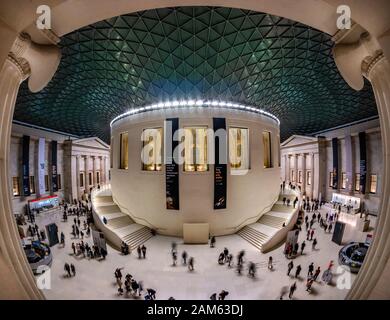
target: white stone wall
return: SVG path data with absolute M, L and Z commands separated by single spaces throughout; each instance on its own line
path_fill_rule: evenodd
M 114 124 L 112 128 L 114 143 L 113 164 L 111 171 L 111 185 L 114 198 L 118 205 L 137 222 L 142 224 L 146 221 L 158 229 L 158 233 L 181 236 L 183 223 L 209 223 L 211 234 L 220 235 L 236 232 L 235 227 L 243 223 L 241 226 L 256 221 L 266 206 L 271 205 L 279 193 L 280 177 L 280 170 L 278 163 L 277 137 L 279 133 L 279 128 L 275 121 L 246 112 L 220 110 L 212 108 L 212 110 L 193 111 L 185 110 L 142 114 L 123 119 Z M 214 166 L 209 164 L 209 172 L 183 172 L 183 167 L 179 165 L 179 188 L 180 210 L 166 210 L 165 165 L 161 172 L 152 172 L 142 171 L 141 158 L 142 143 L 140 138 L 143 129 L 150 128 L 163 127 L 164 119 L 172 117 L 179 117 L 179 127 L 201 125 L 209 128 L 213 127 L 212 117 L 221 117 L 226 118 L 226 126 L 236 126 L 249 128 L 250 169 L 248 174 L 239 176 L 230 175 L 229 167 L 227 178 L 227 209 L 214 210 L 213 206 L 214 190 Z M 263 129 L 271 132 L 273 144 L 272 157 L 274 168 L 263 169 L 263 152 L 262 133 Z M 128 131 L 129 143 L 129 149 L 128 170 L 118 169 L 119 157 L 120 133 Z

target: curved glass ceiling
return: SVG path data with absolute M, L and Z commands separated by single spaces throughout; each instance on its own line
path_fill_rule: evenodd
M 281 140 L 292 134 L 306 134 L 369 117 L 377 114 L 374 97 L 370 85 L 366 84 L 363 90 L 356 92 L 347 86 L 337 70 L 331 52 L 333 44 L 330 36 L 294 21 L 262 13 L 230 8 L 195 7 L 178 7 L 144 11 L 105 20 L 83 28 L 61 38 L 62 59 L 56 75 L 45 89 L 35 94 L 29 92 L 26 83 L 22 84 L 18 98 L 14 117 L 18 120 L 83 136 L 97 136 L 109 142 L 110 120 L 130 109 L 167 100 L 194 99 L 226 100 L 259 107 L 277 116 L 281 122 Z

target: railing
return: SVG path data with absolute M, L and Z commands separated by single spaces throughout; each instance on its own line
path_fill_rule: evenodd
M 287 189 L 291 192 L 290 195 L 292 194 L 298 197 L 299 200 L 295 209 L 284 227 L 279 230 L 267 241 L 263 244 L 261 248 L 261 252 L 265 253 L 269 251 L 281 242 L 286 238 L 288 232 L 293 228 L 296 223 L 300 209 L 301 202 L 302 200 L 302 196 L 298 189 L 293 190 L 291 189 Z

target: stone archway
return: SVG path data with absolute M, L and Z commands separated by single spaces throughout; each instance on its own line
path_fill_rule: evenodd
M 350 293 L 348 298 L 364 298 L 389 296 L 388 286 L 385 280 L 390 278 L 390 205 L 388 200 L 390 193 L 390 68 L 388 60 L 390 56 L 390 3 L 386 0 L 378 0 L 374 2 L 347 0 L 302 0 L 298 1 L 284 0 L 177 0 L 173 2 L 168 0 L 154 0 L 146 2 L 138 2 L 123 0 L 118 0 L 115 6 L 104 0 L 95 0 L 91 9 L 91 2 L 87 0 L 68 1 L 70 0 L 47 1 L 52 5 L 53 21 L 53 32 L 41 32 L 34 28 L 35 12 L 37 3 L 11 0 L 5 0 L 0 3 L 0 35 L 2 42 L 0 49 L 0 125 L 0 201 L 0 272 L 8 272 L 8 282 L 0 284 L 0 292 L 12 293 L 12 298 L 31 299 L 39 299 L 44 297 L 37 288 L 18 240 L 16 225 L 12 218 L 12 210 L 10 198 L 10 185 L 8 165 L 8 157 L 12 118 L 17 94 L 20 83 L 30 75 L 32 60 L 40 57 L 23 56 L 21 48 L 14 45 L 21 31 L 29 33 L 35 42 L 45 44 L 56 44 L 57 37 L 94 22 L 122 14 L 154 8 L 170 6 L 221 6 L 240 8 L 263 12 L 295 20 L 313 27 L 335 36 L 337 47 L 342 48 L 336 56 L 336 62 L 342 74 L 347 81 L 363 73 L 371 82 L 374 90 L 380 116 L 384 159 L 383 195 L 381 200 L 379 221 L 374 240 L 364 265 Z M 336 22 L 337 16 L 336 7 L 341 4 L 345 4 L 351 7 L 353 21 L 360 25 L 350 31 L 337 32 Z M 361 42 L 360 35 L 365 29 L 370 35 L 369 39 Z M 342 59 L 346 55 L 352 59 Z

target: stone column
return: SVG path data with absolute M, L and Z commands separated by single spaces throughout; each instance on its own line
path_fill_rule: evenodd
M 98 159 L 94 156 L 91 156 L 92 160 L 92 185 L 95 186 L 96 186 L 96 159 Z
M 314 176 L 316 173 L 315 168 L 314 153 L 311 153 L 311 179 L 310 184 L 311 182 L 311 192 L 310 194 L 311 198 L 314 198 L 314 180 L 315 182 Z
M 294 163 L 295 179 L 295 184 L 298 185 L 298 160 L 299 154 L 295 154 L 294 157 Z
M 81 189 L 80 182 L 80 156 L 78 155 L 76 155 L 76 188 L 77 200 L 81 199 L 80 198 L 80 187 Z
M 390 65 L 388 60 L 382 54 L 374 58 L 371 63 L 367 68 L 366 75 L 371 82 L 380 116 L 380 122 L 382 139 L 383 155 L 382 196 L 380 201 L 379 214 L 373 240 L 362 267 L 358 274 L 351 291 L 348 293 L 347 298 L 352 299 L 365 299 L 389 296 L 390 292 L 389 284 L 390 278 L 390 203 L 388 200 L 390 192 L 390 145 L 388 141 L 390 137 Z
M 286 154 L 286 181 L 287 185 L 289 183 L 291 178 L 290 175 L 290 155 L 288 154 Z
M 88 167 L 89 157 L 90 156 L 86 155 L 84 157 L 84 181 L 85 191 L 88 195 L 89 191 L 89 174 Z
M 46 64 L 41 61 L 42 57 L 44 61 L 46 50 L 41 52 L 36 48 L 35 56 L 31 55 L 31 49 L 33 44 L 27 35 L 20 35 L 16 40 L 8 56 L 0 70 L 0 128 L 1 132 L 0 155 L 0 268 L 6 276 L 2 278 L 0 285 L 0 297 L 11 299 L 44 299 L 42 292 L 38 289 L 34 276 L 29 265 L 23 249 L 20 243 L 20 239 L 14 217 L 12 214 L 11 189 L 11 182 L 9 178 L 10 148 L 10 141 L 12 126 L 12 121 L 15 103 L 20 84 L 31 75 L 29 82 L 30 89 L 34 90 L 43 85 L 44 86 L 50 80 L 58 65 L 52 70 L 45 70 L 45 68 L 50 69 L 50 63 L 49 58 Z M 38 63 L 42 62 L 42 69 L 40 75 L 35 71 L 31 73 L 31 63 Z M 52 49 L 52 46 L 47 46 L 48 49 Z
M 301 189 L 302 193 L 305 193 L 306 191 L 306 154 L 302 153 L 301 156 L 301 162 L 302 180 Z

